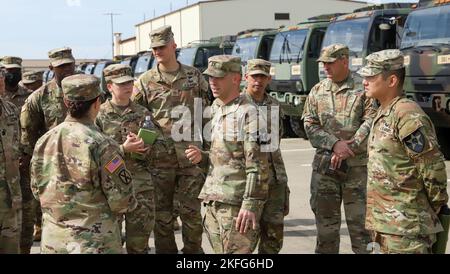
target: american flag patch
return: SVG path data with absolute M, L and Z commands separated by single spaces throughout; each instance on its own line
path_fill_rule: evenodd
M 106 170 L 111 173 L 114 173 L 117 169 L 123 165 L 124 165 L 124 163 L 123 159 L 119 156 L 115 156 L 107 165 L 105 165 Z

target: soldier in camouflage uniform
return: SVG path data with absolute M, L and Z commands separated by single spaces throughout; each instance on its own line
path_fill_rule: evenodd
M 19 83 L 19 87 L 26 89 L 29 93 L 31 93 L 35 91 L 41 87 L 43 83 L 43 71 L 29 71 L 22 74 L 22 79 Z
M 204 202 L 206 206 L 206 214 L 204 218 L 204 228 L 215 253 L 222 254 L 242 253 L 249 254 L 255 250 L 259 237 L 261 215 L 268 193 L 268 165 L 267 154 L 261 151 L 261 141 L 258 135 L 258 119 L 256 106 L 251 102 L 245 94 L 240 95 L 239 87 L 241 79 L 241 58 L 227 55 L 209 57 L 208 68 L 204 73 L 208 75 L 210 84 L 215 100 L 212 106 L 213 117 L 211 123 L 212 130 L 211 137 L 211 148 L 209 154 L 209 170 L 205 184 L 199 196 Z M 188 158 L 195 162 L 200 162 L 202 155 L 198 148 L 192 147 L 187 152 Z M 264 126 L 266 121 L 259 125 Z
M 31 94 L 22 108 L 20 116 L 20 120 L 22 131 L 21 142 L 24 152 L 23 159 L 21 165 L 21 181 L 24 206 L 24 214 L 21 249 L 23 253 L 29 253 L 33 242 L 33 229 L 35 217 L 34 216 L 32 197 L 29 180 L 29 164 L 35 143 L 44 133 L 63 122 L 66 116 L 66 107 L 63 101 L 63 94 L 61 88 L 61 81 L 66 77 L 74 74 L 75 68 L 75 61 L 70 48 L 58 48 L 60 49 L 51 50 L 48 55 L 50 60 L 50 67 L 55 73 L 55 78 Z
M 280 148 L 281 130 L 272 133 L 272 130 L 281 129 L 282 124 L 280 117 L 280 107 L 278 101 L 266 93 L 266 88 L 271 80 L 270 71 L 271 63 L 261 59 L 255 59 L 247 61 L 247 72 L 246 76 L 247 86 L 245 92 L 247 99 L 259 107 L 267 107 L 268 132 L 271 137 L 271 141 L 274 149 L 270 151 L 268 156 L 269 162 L 269 194 L 263 210 L 260 224 L 261 228 L 261 236 L 258 251 L 261 254 L 279 254 L 283 244 L 284 217 L 289 213 L 289 188 L 287 184 L 288 180 Z M 274 117 L 278 121 L 271 121 Z
M 0 188 L 0 254 L 19 254 L 20 237 L 21 211 L 22 196 L 20 187 L 19 164 L 19 145 L 20 131 L 17 106 L 7 101 L 0 96 Z M 0 64 L 0 94 L 4 94 L 4 82 L 6 72 Z
M 357 72 L 364 77 L 363 83 L 367 96 L 377 99 L 381 105 L 374 120 L 368 142 L 369 161 L 368 166 L 367 209 L 366 228 L 372 232 L 373 241 L 377 243 L 383 253 L 431 253 L 432 246 L 436 239 L 436 233 L 443 230 L 437 215 L 442 207 L 448 202 L 447 181 L 444 158 L 439 148 L 434 128 L 430 119 L 416 103 L 404 97 L 403 92 L 403 85 L 405 73 L 403 54 L 398 50 L 385 50 L 368 55 L 366 59 L 367 65 Z
M 131 157 L 131 153 L 143 153 L 147 152 L 142 139 L 136 136 L 146 117 L 148 116 L 153 118 L 151 112 L 144 107 L 136 104 L 130 101 L 133 89 L 133 79 L 131 71 L 131 67 L 120 64 L 108 66 L 103 72 L 108 90 L 112 93 L 112 98 L 103 103 L 97 116 L 96 123 L 102 132 L 119 143 L 125 155 L 125 163 L 133 178 L 133 185 L 138 203 L 136 210 L 126 213 L 125 218 L 126 243 L 127 253 L 132 254 L 144 254 L 148 253 L 148 244 L 149 238 L 154 226 L 155 218 L 154 186 L 151 179 L 151 175 L 148 162 Z M 133 141 L 129 142 L 129 136 L 134 137 Z
M 122 152 L 116 142 L 99 131 L 94 122 L 101 106 L 99 80 L 93 75 L 75 75 L 65 78 L 62 82 L 62 88 L 64 95 L 64 101 L 68 108 L 68 114 L 64 122 L 43 135 L 36 144 L 31 164 L 31 185 L 34 196 L 40 201 L 43 213 L 43 228 L 41 246 L 41 253 L 121 253 L 122 249 L 119 226 L 117 216 L 123 214 L 136 208 L 137 204 L 134 194 L 131 174 L 126 168 Z
M 21 80 L 22 76 L 22 60 L 20 57 L 6 56 L 1 59 L 2 65 L 6 68 L 7 74 L 5 81 L 6 87 L 6 91 L 4 95 L 3 94 L 4 98 L 16 105 L 19 112 L 28 96 L 31 94 L 29 90 L 20 85 L 19 84 Z
M 317 150 L 312 165 L 313 169 L 311 181 L 311 196 L 310 203 L 316 219 L 317 234 L 316 253 L 339 253 L 341 215 L 341 204 L 343 200 L 346 220 L 352 244 L 352 250 L 356 253 L 366 253 L 367 244 L 369 240 L 369 235 L 364 226 L 365 214 L 367 171 L 367 138 L 375 112 L 373 100 L 367 98 L 363 90 L 356 87 L 348 65 L 349 48 L 341 44 L 335 44 L 324 48 L 318 61 L 323 62 L 327 78 L 318 83 L 310 92 L 306 102 L 303 115 L 305 130 L 312 145 Z
M 202 123 L 202 109 L 208 105 L 207 93 L 208 85 L 201 73 L 195 68 L 184 65 L 176 61 L 176 46 L 170 26 L 166 26 L 155 30 L 150 34 L 153 53 L 158 63 L 156 67 L 141 75 L 135 84 L 134 101 L 144 106 L 153 113 L 156 121 L 163 130 L 167 151 L 165 155 L 161 153 L 163 159 L 157 160 L 153 177 L 156 195 L 156 206 L 155 241 L 156 253 L 177 253 L 178 249 L 176 245 L 173 227 L 173 204 L 175 188 L 178 186 L 180 207 L 179 211 L 182 222 L 183 253 L 203 253 L 202 244 L 201 204 L 197 197 L 204 183 L 205 176 L 202 167 L 189 162 L 185 155 L 185 151 L 190 144 L 202 147 Z

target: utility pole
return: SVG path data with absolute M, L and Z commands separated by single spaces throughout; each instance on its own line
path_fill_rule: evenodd
M 112 59 L 114 59 L 114 16 L 121 15 L 117 13 L 115 13 L 109 12 L 111 13 L 106 13 L 103 15 L 110 16 L 111 24 L 111 31 L 112 47 Z

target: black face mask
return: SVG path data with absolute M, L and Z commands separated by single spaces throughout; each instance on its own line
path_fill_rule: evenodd
M 21 74 L 20 72 L 16 72 L 12 73 L 11 72 L 7 72 L 5 76 L 5 82 L 6 86 L 11 87 L 16 87 L 20 81 L 21 79 Z

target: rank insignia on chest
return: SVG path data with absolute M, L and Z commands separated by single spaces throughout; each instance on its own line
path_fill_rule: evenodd
M 421 131 L 420 130 L 416 130 L 416 131 L 405 138 L 404 141 L 405 145 L 411 150 L 416 153 L 422 153 L 425 147 L 425 138 Z

